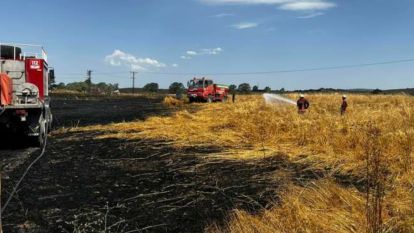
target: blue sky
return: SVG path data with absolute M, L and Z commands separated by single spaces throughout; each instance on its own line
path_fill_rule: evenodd
M 236 73 L 287 70 L 389 61 L 414 58 L 414 0 L 391 1 L 387 0 L 116 0 L 70 0 L 2 0 L 1 6 L 4 20 L 0 41 L 5 42 L 34 43 L 44 45 L 48 52 L 50 65 L 55 67 L 58 81 L 67 82 L 83 80 L 87 69 L 93 70 L 93 81 L 118 83 L 123 87 L 131 86 L 130 69 L 138 71 L 137 85 L 141 86 L 149 82 L 157 82 L 164 88 L 174 81 L 185 82 L 195 75 L 208 74 L 218 83 L 237 84 L 248 82 L 263 88 L 268 85 L 273 88 L 302 89 L 326 87 L 341 88 L 397 88 L 414 87 L 414 62 L 346 69 L 288 73 L 236 75 L 219 75 L 223 73 Z

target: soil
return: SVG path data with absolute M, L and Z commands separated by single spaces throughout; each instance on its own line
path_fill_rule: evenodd
M 251 212 L 257 212 L 278 202 L 277 194 L 290 179 L 310 178 L 309 174 L 303 174 L 285 159 L 284 155 L 275 155 L 255 161 L 241 161 L 227 160 L 215 155 L 223 153 L 220 148 L 191 146 L 180 150 L 173 148 L 169 142 L 163 141 L 104 139 L 97 139 L 98 132 L 75 133 L 67 129 L 51 134 L 45 155 L 30 171 L 2 216 L 4 232 L 201 232 L 211 223 L 223 223 L 233 209 L 241 209 Z M 170 114 L 174 111 L 163 106 L 160 98 L 132 97 L 126 98 L 99 99 L 95 98 L 55 98 L 52 103 L 57 128 L 61 128 L 82 125 L 104 124 L 112 122 L 130 121 L 135 119 L 144 120 L 149 116 Z M 3 174 L 2 203 L 4 203 L 13 186 L 26 168 L 40 153 L 38 149 L 6 143 L 0 150 Z

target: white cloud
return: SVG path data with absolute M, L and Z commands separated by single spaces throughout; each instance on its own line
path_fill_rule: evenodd
M 234 14 L 226 13 L 222 13 L 218 14 L 209 16 L 212 18 L 222 18 L 227 17 L 234 16 Z
M 248 29 L 257 27 L 258 25 L 257 23 L 245 22 L 237 24 L 235 24 L 230 26 L 236 29 L 242 30 L 244 29 Z
M 325 15 L 325 13 L 319 12 L 314 12 L 316 13 L 312 13 L 307 15 L 300 16 L 297 18 L 303 19 L 307 19 L 314 18 L 320 16 Z
M 213 4 L 220 5 L 224 4 L 243 5 L 273 5 L 278 6 L 278 8 L 282 10 L 297 11 L 308 11 L 321 10 L 325 10 L 336 7 L 338 5 L 330 0 L 199 0 L 202 2 L 208 4 Z
M 186 54 L 190 56 L 194 56 L 198 55 L 198 53 L 194 51 L 189 50 L 191 51 L 186 51 Z
M 331 8 L 336 7 L 336 4 L 334 3 L 323 1 L 318 1 L 297 1 L 283 4 L 278 8 L 283 10 L 298 11 L 305 11 L 322 10 L 326 10 Z
M 223 50 L 222 48 L 218 47 L 216 48 L 204 48 L 197 51 L 191 50 L 186 51 L 184 56 L 183 54 L 181 57 L 181 59 L 183 59 L 188 60 L 195 56 L 210 55 L 219 55 Z
M 148 58 L 139 58 L 131 54 L 126 53 L 120 50 L 113 50 L 115 51 L 111 54 L 105 57 L 105 62 L 110 65 L 113 66 L 127 66 L 131 68 L 133 70 L 146 70 L 149 68 L 159 68 L 166 67 L 166 65 L 154 59 Z
M 203 49 L 201 50 L 201 54 L 212 55 L 217 55 L 219 54 L 223 51 L 222 48 L 218 47 L 217 48 L 209 49 Z
M 180 58 L 184 60 L 188 60 L 191 59 L 191 56 L 188 56 L 182 55 Z
M 243 4 L 247 5 L 264 4 L 269 4 L 267 5 L 278 4 L 283 3 L 290 2 L 290 0 L 199 0 L 202 2 L 209 4 Z
M 175 68 L 179 66 L 179 65 L 175 63 L 171 65 L 171 66 Z

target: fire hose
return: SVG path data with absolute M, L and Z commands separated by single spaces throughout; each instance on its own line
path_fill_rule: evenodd
M 48 124 L 45 124 L 45 137 L 43 145 L 41 150 L 39 156 L 37 156 L 35 160 L 27 167 L 23 174 L 18 181 L 14 187 L 7 200 L 3 206 L 2 207 L 0 212 L 0 216 L 4 214 L 3 213 L 6 208 L 17 191 L 21 183 L 34 164 L 35 164 L 42 158 L 45 153 L 47 144 L 48 134 L 47 135 L 48 129 Z M 43 132 L 39 132 L 40 134 Z M 0 115 L 2 114 L 1 112 Z

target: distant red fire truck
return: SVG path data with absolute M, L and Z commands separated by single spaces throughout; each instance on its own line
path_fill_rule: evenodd
M 213 80 L 208 79 L 204 78 L 194 78 L 187 83 L 188 88 L 187 93 L 190 102 L 213 102 L 217 101 L 226 102 L 228 97 L 229 89 L 228 85 L 214 84 Z
M 54 78 L 54 73 L 53 69 L 49 69 L 47 61 L 47 55 L 42 46 L 34 45 L 7 43 L 9 44 L 0 43 L 0 133 L 8 133 L 21 134 L 38 146 L 43 146 L 46 135 L 51 128 L 52 120 L 52 116 L 50 108 L 49 87 L 49 80 Z

